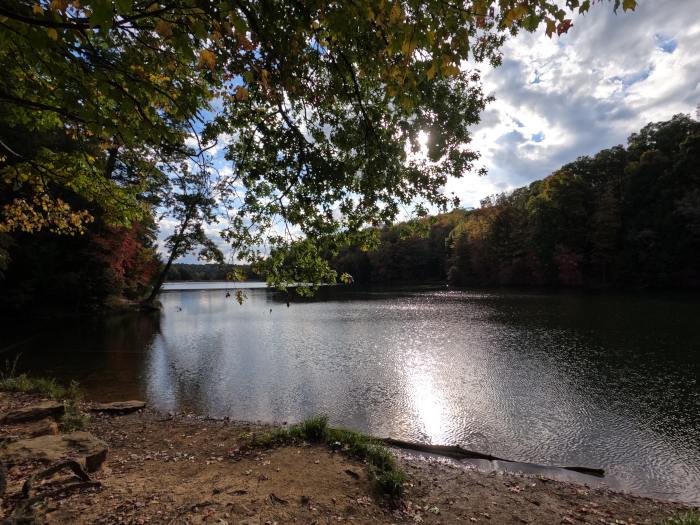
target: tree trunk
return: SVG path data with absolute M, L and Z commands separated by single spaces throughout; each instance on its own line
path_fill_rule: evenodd
M 166 275 L 172 264 L 176 256 L 177 250 L 179 243 L 173 247 L 170 256 L 163 271 L 160 275 L 156 283 L 152 292 L 144 304 L 151 306 L 159 293 L 165 279 Z
M 186 239 L 185 234 L 193 215 L 194 211 L 190 209 L 186 212 L 183 223 L 182 221 L 179 236 L 177 242 L 172 246 L 170 255 L 167 263 L 163 271 L 159 277 L 153 290 L 149 297 L 144 303 L 145 305 L 152 306 L 153 303 L 161 288 L 167 273 L 177 256 L 180 246 Z

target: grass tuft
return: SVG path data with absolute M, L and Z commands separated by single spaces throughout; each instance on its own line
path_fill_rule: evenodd
M 293 425 L 287 429 L 282 428 L 274 429 L 263 435 L 256 437 L 254 445 L 267 446 L 288 443 L 298 443 L 325 442 L 332 447 L 339 448 L 351 457 L 366 460 L 369 464 L 375 486 L 380 492 L 396 497 L 402 497 L 404 490 L 404 485 L 407 479 L 405 474 L 399 467 L 391 451 L 380 442 L 360 432 L 343 429 L 333 429 L 328 427 L 328 416 L 323 415 L 304 420 L 301 424 Z
M 327 424 L 329 419 L 327 415 L 318 415 L 303 421 L 301 428 L 303 434 L 307 441 L 317 443 L 325 440 L 328 434 L 328 428 Z
M 389 494 L 397 499 L 402 496 L 404 492 L 404 485 L 407 479 L 405 473 L 397 467 L 396 469 L 392 470 L 375 473 L 375 483 L 377 487 L 382 493 Z
M 696 509 L 689 509 L 691 510 L 678 512 L 675 516 L 665 519 L 660 525 L 700 525 L 700 512 Z
M 56 400 L 60 400 L 64 402 L 65 412 L 61 420 L 60 427 L 63 432 L 70 432 L 82 429 L 89 423 L 89 419 L 81 413 L 80 406 L 82 394 L 77 381 L 71 381 L 67 388 L 59 384 L 55 379 L 41 378 L 30 378 L 25 374 L 15 375 L 19 354 L 12 363 L 6 360 L 5 371 L 0 373 L 0 391 L 21 392 L 36 394 Z

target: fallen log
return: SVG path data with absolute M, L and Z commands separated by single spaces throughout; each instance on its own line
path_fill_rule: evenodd
M 459 460 L 468 459 L 482 459 L 492 461 L 498 461 L 515 462 L 517 461 L 497 457 L 492 455 L 469 450 L 456 445 L 449 446 L 443 445 L 433 445 L 409 442 L 390 438 L 373 438 L 391 446 L 439 455 Z M 560 466 L 546 467 L 547 468 L 558 468 L 573 471 L 598 477 L 604 477 L 604 469 L 592 467 L 574 466 Z

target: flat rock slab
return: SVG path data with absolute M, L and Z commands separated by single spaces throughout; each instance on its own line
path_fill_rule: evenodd
M 91 409 L 93 411 L 118 412 L 122 412 L 124 413 L 137 411 L 146 407 L 147 403 L 143 401 L 133 400 L 129 401 L 124 401 L 94 405 Z
M 2 423 L 7 424 L 12 424 L 38 420 L 50 417 L 60 416 L 64 413 L 65 409 L 62 403 L 54 401 L 47 401 L 38 404 L 11 411 L 2 419 Z
M 25 459 L 40 460 L 52 463 L 57 462 L 68 455 L 80 462 L 84 462 L 87 472 L 93 472 L 99 469 L 106 459 L 108 444 L 86 432 L 74 432 L 66 435 L 48 435 L 30 439 L 20 440 L 7 446 L 3 452 L 5 456 L 16 459 Z
M 58 435 L 58 427 L 55 421 L 51 418 L 47 418 L 36 422 L 28 423 L 23 426 L 22 430 L 27 433 L 29 438 L 34 438 L 46 435 Z

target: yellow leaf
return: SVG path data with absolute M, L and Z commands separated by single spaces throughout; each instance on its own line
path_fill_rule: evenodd
M 33 5 L 32 8 L 34 14 L 42 15 L 44 13 L 44 9 L 40 6 L 36 5 Z
M 392 9 L 390 13 L 390 20 L 392 23 L 396 21 L 399 17 L 401 14 L 401 8 L 397 5 L 395 5 Z
M 215 70 L 216 60 L 216 56 L 213 52 L 206 50 L 201 50 L 199 54 L 199 66 L 205 63 L 213 73 Z
M 429 70 L 428 69 L 427 76 L 428 80 L 432 80 L 434 77 L 437 71 L 435 64 L 433 64 Z
M 520 4 L 515 7 L 508 12 L 504 20 L 505 25 L 509 27 L 511 26 L 513 22 L 518 20 L 528 13 L 528 10 L 524 4 Z
M 52 0 L 51 2 L 51 6 L 52 8 L 60 11 L 64 11 L 66 10 L 68 6 L 68 2 L 65 0 Z
M 173 33 L 172 29 L 168 23 L 164 20 L 160 20 L 156 25 L 155 29 L 156 33 L 164 39 L 168 39 L 172 37 Z
M 634 11 L 638 3 L 634 0 L 623 0 L 623 2 L 622 6 L 624 11 L 626 11 L 630 8 L 633 12 Z
M 247 89 L 241 86 L 238 86 L 235 93 L 235 96 L 237 100 L 248 99 L 249 93 Z
M 547 36 L 552 37 L 552 35 L 556 29 L 556 22 L 553 20 L 547 18 L 546 20 L 545 18 L 546 24 L 547 25 L 546 32 Z
M 47 34 L 51 39 L 56 40 L 57 40 L 58 37 L 56 29 L 52 28 L 50 28 L 47 30 Z
M 314 29 L 318 29 L 319 27 L 319 26 L 318 22 L 314 21 L 313 24 L 312 23 Z

